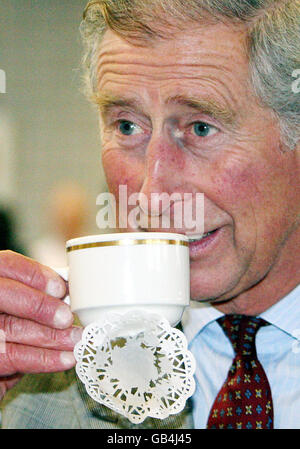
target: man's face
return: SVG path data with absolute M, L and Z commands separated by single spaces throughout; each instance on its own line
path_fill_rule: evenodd
M 194 23 L 187 32 L 177 34 L 176 38 L 157 42 L 151 47 L 136 46 L 123 40 L 111 31 L 106 32 L 100 51 L 98 72 L 99 101 L 101 116 L 102 160 L 110 191 L 118 198 L 118 185 L 127 185 L 129 195 L 135 192 L 144 193 L 150 199 L 151 193 L 192 193 L 195 200 L 196 193 L 205 193 L 205 217 L 204 232 L 212 232 L 209 236 L 190 244 L 191 294 L 193 299 L 223 300 L 233 297 L 261 280 L 276 264 L 287 241 L 291 238 L 299 211 L 299 154 L 295 151 L 283 151 L 280 142 L 278 122 L 270 110 L 261 106 L 253 92 L 250 81 L 245 36 L 242 29 L 231 29 L 223 25 L 197 29 Z M 187 229 L 147 229 L 186 233 Z

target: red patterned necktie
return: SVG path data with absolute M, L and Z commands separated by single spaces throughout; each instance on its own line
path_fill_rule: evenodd
M 235 352 L 235 356 L 229 370 L 227 378 L 217 396 L 211 409 L 207 424 L 207 428 L 212 429 L 273 429 L 273 406 L 270 386 L 265 372 L 257 357 L 255 342 L 256 334 L 259 328 L 269 324 L 262 319 L 243 315 L 226 315 L 217 320 L 226 335 L 229 339 Z

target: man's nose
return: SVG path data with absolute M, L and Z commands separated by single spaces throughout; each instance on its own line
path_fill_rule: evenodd
M 144 176 L 142 185 L 140 189 L 140 206 L 143 210 L 143 199 L 147 199 L 148 202 L 151 201 L 153 207 L 151 209 L 161 214 L 164 212 L 163 207 L 163 202 L 159 200 L 161 195 L 166 194 L 170 195 L 176 192 L 180 192 L 182 188 L 182 184 L 181 180 L 183 176 L 184 162 L 184 155 L 182 149 L 174 142 L 169 138 L 160 136 L 151 139 L 146 151 L 145 158 Z

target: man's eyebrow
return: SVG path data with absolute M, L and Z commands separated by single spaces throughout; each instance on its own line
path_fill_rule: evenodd
M 216 101 L 208 99 L 200 99 L 196 97 L 187 97 L 183 95 L 178 95 L 167 98 L 167 104 L 179 104 L 190 108 L 221 121 L 228 125 L 234 125 L 236 118 L 237 113 L 229 107 L 225 107 L 217 103 Z
M 102 114 L 108 113 L 112 108 L 117 107 L 126 107 L 130 109 L 138 110 L 142 110 L 142 103 L 133 98 L 125 98 L 108 93 L 100 93 L 93 97 L 94 103 L 98 106 Z
M 177 96 L 168 97 L 165 104 L 177 104 L 188 107 L 209 116 L 221 121 L 225 124 L 233 126 L 236 121 L 236 113 L 229 107 L 225 107 L 210 99 L 200 99 L 196 97 L 192 97 L 181 95 L 175 95 Z M 134 98 L 130 98 L 114 95 L 110 93 L 99 93 L 94 98 L 94 100 L 103 115 L 107 114 L 113 107 L 124 107 L 138 111 L 143 113 L 143 107 L 141 102 Z

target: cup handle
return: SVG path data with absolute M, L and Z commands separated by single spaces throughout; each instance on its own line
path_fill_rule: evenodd
M 60 268 L 55 267 L 51 267 L 51 269 L 55 271 L 58 274 L 66 281 L 68 281 L 69 273 L 69 267 L 58 267 Z M 70 298 L 68 294 L 63 300 L 66 304 L 70 305 Z

